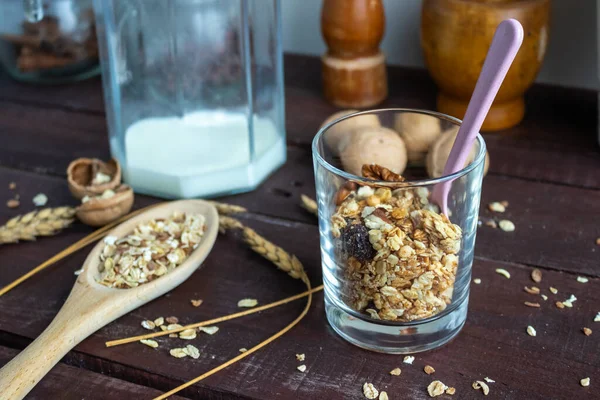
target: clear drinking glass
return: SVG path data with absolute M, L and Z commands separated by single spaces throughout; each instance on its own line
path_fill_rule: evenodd
M 397 182 L 366 178 L 345 172 L 342 165 L 338 143 L 348 151 L 348 139 L 353 135 L 369 134 L 366 130 L 352 130 L 363 123 L 380 125 L 393 130 L 399 118 L 409 116 L 427 119 L 437 125 L 442 136 L 456 134 L 460 120 L 435 112 L 405 109 L 386 109 L 356 113 L 331 122 L 318 132 L 312 145 L 319 215 L 319 224 L 326 311 L 329 323 L 343 338 L 360 347 L 380 352 L 401 354 L 429 350 L 448 342 L 459 332 L 466 320 L 471 273 L 486 149 L 483 137 L 478 136 L 471 155 L 472 161 L 462 170 L 452 175 L 435 178 L 423 177 L 422 169 L 409 167 L 404 173 L 407 181 Z M 438 206 L 430 202 L 430 194 L 434 185 L 446 181 L 453 181 L 448 200 L 449 217 L 440 214 Z M 402 127 L 404 136 L 420 137 L 422 127 L 419 123 Z M 365 147 L 361 152 L 374 151 Z
M 111 152 L 122 165 L 124 180 L 138 192 L 171 198 L 213 196 L 251 190 L 285 161 L 284 107 L 280 13 L 279 0 L 94 0 Z

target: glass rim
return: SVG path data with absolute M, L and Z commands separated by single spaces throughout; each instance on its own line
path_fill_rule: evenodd
M 338 168 L 326 161 L 320 153 L 318 149 L 318 144 L 326 131 L 334 125 L 344 120 L 360 115 L 377 114 L 381 114 L 392 111 L 397 112 L 409 112 L 432 116 L 452 123 L 459 127 L 462 123 L 460 119 L 441 113 L 427 110 L 406 108 L 384 108 L 382 109 L 377 109 L 361 111 L 349 114 L 332 121 L 319 129 L 312 142 L 311 149 L 313 155 L 319 164 L 330 172 L 342 177 L 347 180 L 367 185 L 371 185 L 375 184 L 379 186 L 395 188 L 404 187 L 417 187 L 434 185 L 443 182 L 455 180 L 471 172 L 484 161 L 486 152 L 486 145 L 481 133 L 477 134 L 476 139 L 479 144 L 478 153 L 472 162 L 460 170 L 452 174 L 434 178 L 420 179 L 402 182 L 392 182 L 367 178 L 349 173 Z

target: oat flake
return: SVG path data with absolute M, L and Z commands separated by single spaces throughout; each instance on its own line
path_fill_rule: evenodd
M 429 375 L 433 374 L 435 371 L 435 370 L 432 366 L 428 365 L 427 364 L 424 368 L 424 372 Z
M 508 279 L 510 279 L 510 273 L 505 269 L 499 268 L 495 270 L 495 272 L 507 278 Z
M 500 228 L 502 230 L 506 232 L 512 232 L 515 230 L 515 226 L 514 223 L 509 220 L 500 220 L 498 224 L 498 225 Z
M 403 363 L 408 364 L 412 364 L 415 359 L 415 357 L 413 356 L 405 356 L 403 360 Z
M 481 381 L 474 381 L 472 385 L 473 389 L 478 390 L 480 390 L 481 389 L 486 397 L 489 393 L 489 387 L 485 382 Z
M 488 377 L 485 377 L 484 380 L 488 383 L 494 383 L 496 382 Z
M 142 327 L 148 330 L 153 330 L 155 327 L 155 325 L 153 321 L 147 320 L 145 320 L 141 322 Z
M 448 389 L 448 387 L 440 381 L 438 380 L 434 380 L 436 381 L 431 382 L 427 388 L 428 393 L 430 397 L 436 397 L 443 394 L 446 389 Z
M 203 302 L 203 300 L 199 299 L 191 299 L 190 301 L 193 307 L 199 307 Z
M 217 326 L 210 326 L 208 327 L 199 327 L 198 330 L 201 331 L 210 335 L 213 335 L 220 330 L 219 329 Z
M 258 304 L 258 301 L 256 299 L 252 299 L 246 298 L 248 299 L 243 299 L 238 302 L 238 307 L 245 307 L 249 308 L 254 307 Z
M 148 339 L 144 339 L 140 340 L 141 343 L 152 348 L 156 348 L 160 345 L 154 340 Z
M 493 212 L 497 212 L 501 213 L 505 212 L 506 209 L 504 205 L 503 205 L 499 202 L 493 202 L 488 204 L 488 209 Z
M 588 387 L 590 384 L 590 379 L 591 378 L 587 377 L 580 380 L 580 382 L 581 386 L 586 387 Z
M 48 197 L 44 194 L 43 193 L 39 193 L 35 196 L 34 196 L 32 200 L 35 206 L 37 206 L 42 207 L 46 205 L 48 201 Z
M 306 365 L 300 365 L 296 368 L 301 372 L 305 372 L 307 368 Z
M 190 344 L 188 344 L 184 350 L 188 355 L 194 359 L 198 359 L 200 355 L 200 353 L 199 349 L 194 346 Z
M 600 312 L 597 312 L 599 313 L 595 316 L 594 321 L 595 322 L 600 322 Z
M 241 353 L 242 353 L 249 351 L 245 348 L 240 348 L 239 351 Z
M 398 376 L 401 375 L 401 370 L 400 368 L 396 368 L 390 371 L 390 375 Z
M 389 398 L 387 394 L 387 392 L 383 391 L 382 391 L 379 396 L 379 400 L 389 400 Z
M 183 358 L 187 356 L 188 356 L 188 354 L 186 350 L 181 348 L 174 348 L 169 350 L 170 354 L 170 355 L 176 358 Z
M 375 399 L 377 398 L 379 394 L 378 390 L 374 387 L 372 383 L 365 383 L 363 386 L 363 392 L 364 396 L 368 399 Z
M 586 327 L 582 328 L 583 333 L 587 336 L 590 336 L 592 334 L 592 330 L 589 328 Z
M 534 337 L 536 336 L 536 332 L 535 328 L 531 327 L 533 326 L 528 326 L 527 328 L 527 332 L 530 336 Z
M 159 317 L 154 320 L 155 327 L 156 326 L 160 326 L 164 324 L 164 322 L 165 322 L 163 317 Z
M 558 292 L 558 290 L 557 289 L 553 287 L 549 287 L 550 292 L 554 294 L 557 294 Z
M 481 284 L 481 279 L 479 278 L 475 278 L 473 281 L 473 283 L 477 284 Z
M 582 283 L 587 283 L 589 281 L 588 278 L 582 276 L 578 276 L 577 278 L 577 282 Z

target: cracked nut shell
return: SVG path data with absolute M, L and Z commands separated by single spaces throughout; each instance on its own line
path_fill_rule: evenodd
M 106 163 L 98 159 L 83 158 L 79 158 L 70 163 L 67 170 L 67 176 L 69 189 L 74 197 L 81 200 L 86 195 L 90 197 L 100 195 L 107 190 L 115 190 L 121 183 L 121 169 L 119 164 L 116 160 L 112 159 Z M 98 172 L 110 175 L 111 179 L 109 182 L 93 185 L 92 181 Z
M 92 197 L 86 202 L 82 204 L 77 208 L 76 213 L 77 218 L 82 222 L 90 226 L 96 227 L 103 226 L 129 213 L 132 207 L 134 200 L 134 194 L 132 188 L 124 184 L 115 189 L 115 195 L 108 198 Z

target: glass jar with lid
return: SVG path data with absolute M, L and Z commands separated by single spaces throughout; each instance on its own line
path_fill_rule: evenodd
M 94 0 L 97 23 L 103 83 L 111 153 L 121 163 L 125 180 L 138 192 L 170 198 L 204 197 L 252 190 L 285 160 L 284 108 L 279 0 Z
M 5 70 L 14 78 L 21 81 L 40 83 L 58 83 L 86 79 L 99 73 L 98 50 L 95 32 L 92 0 L 12 0 L 0 2 L 0 62 Z

